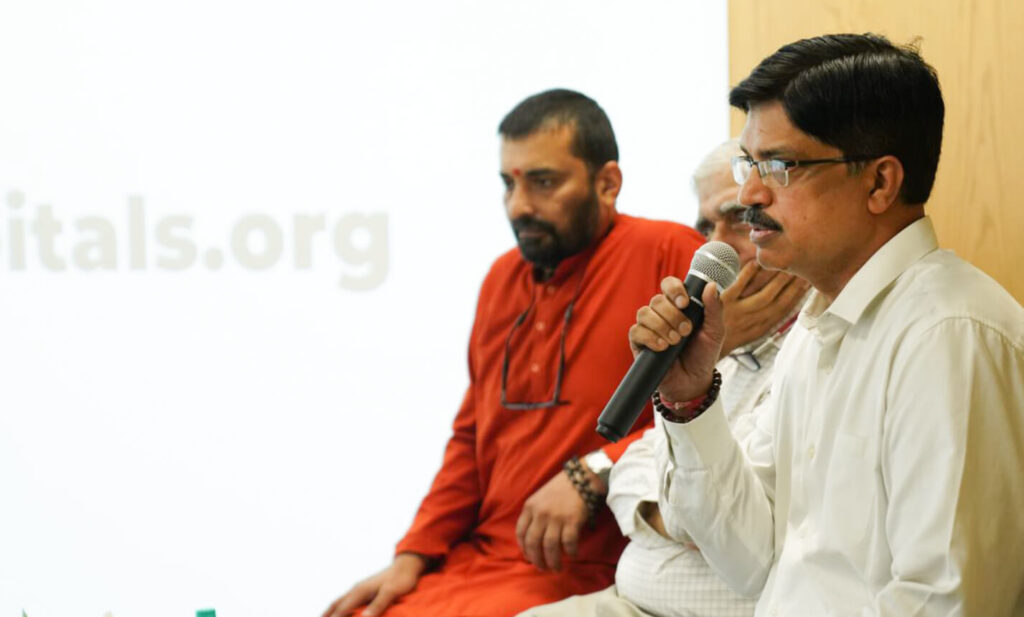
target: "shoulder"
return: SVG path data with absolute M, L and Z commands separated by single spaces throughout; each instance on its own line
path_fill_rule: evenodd
M 521 277 L 530 270 L 530 266 L 522 257 L 517 247 L 513 247 L 502 254 L 493 261 L 483 281 L 481 293 L 485 293 L 489 288 L 505 286 L 511 279 Z
M 912 330 L 925 337 L 937 327 L 958 324 L 962 327 L 992 331 L 1014 346 L 1024 349 L 1024 308 L 994 279 L 950 251 L 941 249 L 932 252 L 907 269 L 897 280 L 887 301 L 891 310 L 905 311 Z
M 619 214 L 616 219 L 613 229 L 603 243 L 603 251 L 638 257 L 642 255 L 659 256 L 663 257 L 668 254 L 681 256 L 688 263 L 693 254 L 706 240 L 695 230 L 685 225 L 669 221 L 649 219 Z
M 616 218 L 615 227 L 621 230 L 621 235 L 632 240 L 644 240 L 656 243 L 676 243 L 698 247 L 706 241 L 697 231 L 688 226 L 675 222 L 637 217 L 620 213 Z

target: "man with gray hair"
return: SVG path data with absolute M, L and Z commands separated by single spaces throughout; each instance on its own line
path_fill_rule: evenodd
M 630 540 L 617 566 L 615 584 L 602 591 L 531 609 L 519 617 L 600 616 L 712 617 L 747 617 L 753 613 L 755 600 L 736 594 L 709 566 L 688 536 L 671 537 L 665 529 L 658 506 L 658 480 L 655 453 L 666 437 L 658 425 L 632 444 L 612 468 L 607 501 L 622 531 Z M 758 404 L 767 396 L 772 365 L 779 348 L 810 286 L 803 280 L 783 272 L 764 270 L 756 262 L 756 249 L 749 239 L 749 227 L 742 219 L 744 209 L 737 201 L 737 188 L 730 169 L 731 158 L 742 154 L 736 139 L 716 146 L 703 160 L 692 178 L 700 206 L 696 228 L 708 239 L 729 243 L 737 252 L 744 266 L 735 284 L 722 294 L 726 320 L 726 340 L 717 366 L 723 377 L 722 395 L 733 431 L 741 435 L 752 427 Z

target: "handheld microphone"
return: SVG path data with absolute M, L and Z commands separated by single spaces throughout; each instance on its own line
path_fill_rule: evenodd
M 734 249 L 724 242 L 712 241 L 700 247 L 694 255 L 684 285 L 690 300 L 683 312 L 693 325 L 691 333 L 679 342 L 662 351 L 657 352 L 646 348 L 641 350 L 599 417 L 597 432 L 610 441 L 616 442 L 628 433 L 651 396 L 692 336 L 698 332 L 703 323 L 704 307 L 701 301 L 702 294 L 707 283 L 714 282 L 720 291 L 734 282 L 740 269 L 739 257 Z

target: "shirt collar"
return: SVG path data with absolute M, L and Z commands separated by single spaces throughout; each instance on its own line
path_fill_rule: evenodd
M 936 235 L 930 218 L 926 216 L 915 221 L 902 230 L 876 251 L 853 276 L 830 305 L 825 297 L 816 290 L 812 294 L 799 320 L 804 327 L 811 329 L 838 318 L 848 326 L 856 323 L 873 300 L 911 265 L 938 247 Z

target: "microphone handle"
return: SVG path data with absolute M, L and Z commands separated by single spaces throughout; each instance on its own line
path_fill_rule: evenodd
M 690 302 L 683 312 L 693 325 L 691 333 L 675 344 L 662 351 L 654 351 L 645 348 L 641 350 L 598 418 L 597 432 L 611 442 L 615 442 L 627 435 L 642 412 L 648 401 L 690 338 L 698 332 L 703 323 L 704 315 L 704 308 L 700 301 L 705 281 L 691 274 L 685 279 L 685 286 L 690 297 Z

